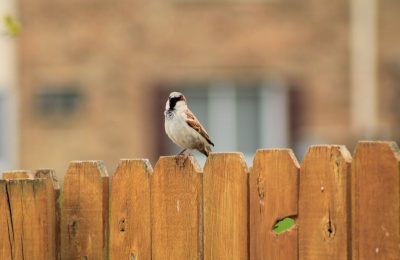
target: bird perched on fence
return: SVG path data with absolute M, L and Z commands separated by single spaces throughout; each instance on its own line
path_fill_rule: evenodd
M 211 151 L 210 145 L 214 145 L 210 139 L 209 135 L 194 115 L 188 108 L 186 99 L 183 94 L 176 92 L 172 92 L 167 100 L 164 114 L 165 116 L 165 131 L 169 137 L 174 143 L 183 148 L 183 150 L 174 157 L 177 163 L 180 156 L 183 156 L 184 160 L 182 165 L 183 167 L 188 157 L 195 149 L 202 153 L 207 157 Z M 184 153 L 187 149 L 191 149 L 189 153 L 185 155 Z

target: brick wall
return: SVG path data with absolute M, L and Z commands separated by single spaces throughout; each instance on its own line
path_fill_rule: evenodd
M 146 1 L 63 1 L 20 0 L 20 16 L 25 30 L 20 39 L 21 151 L 21 167 L 31 169 L 42 167 L 54 167 L 59 173 L 65 173 L 69 160 L 103 159 L 110 172 L 114 171 L 119 158 L 150 158 L 153 164 L 161 152 L 157 150 L 160 133 L 163 122 L 163 109 L 165 102 L 155 104 L 160 86 L 167 87 L 183 80 L 257 80 L 271 77 L 281 79 L 298 94 L 292 95 L 298 108 L 292 118 L 292 146 L 305 140 L 352 145 L 354 140 L 349 133 L 350 88 L 349 83 L 349 2 L 345 0 L 329 2 L 310 0 L 300 2 L 293 0 L 260 1 L 254 2 L 244 0 L 220 3 L 209 1 L 162 0 Z M 35 109 L 36 96 L 46 86 L 61 88 L 68 84 L 76 86 L 82 94 L 82 106 L 71 117 L 49 118 L 38 115 Z M 397 16 L 391 5 L 399 6 L 395 1 L 385 0 L 379 9 L 386 14 L 382 21 L 381 46 L 389 46 L 380 52 L 380 58 L 392 57 L 391 52 L 399 52 L 393 37 Z M 389 122 L 390 127 L 397 126 L 398 113 L 394 113 L 393 106 L 397 106 L 395 96 L 387 93 L 392 99 L 390 104 L 381 103 L 382 117 Z M 382 74 L 382 87 L 394 92 L 394 78 Z M 383 23 L 392 24 L 391 32 Z M 383 61 L 380 70 L 385 70 Z

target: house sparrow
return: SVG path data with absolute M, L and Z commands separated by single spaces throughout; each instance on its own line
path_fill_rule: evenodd
M 164 113 L 165 117 L 165 130 L 170 139 L 176 144 L 184 149 L 174 157 L 177 163 L 179 156 L 183 156 L 184 160 L 182 166 L 184 166 L 185 162 L 194 149 L 195 149 L 207 156 L 208 156 L 211 151 L 210 144 L 214 146 L 208 134 L 191 111 L 188 109 L 186 99 L 183 94 L 176 92 L 172 92 L 169 97 L 166 103 L 166 108 Z M 185 155 L 184 153 L 187 149 L 191 149 L 189 153 Z

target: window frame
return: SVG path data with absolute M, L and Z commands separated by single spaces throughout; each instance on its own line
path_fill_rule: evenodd
M 243 83 L 231 81 L 224 81 L 199 84 L 179 84 L 175 89 L 181 92 L 185 95 L 186 92 L 189 107 L 206 129 L 216 146 L 211 148 L 215 152 L 242 152 L 247 161 L 248 165 L 252 165 L 254 155 L 258 149 L 287 148 L 289 144 L 289 97 L 286 85 L 281 82 L 267 80 L 256 83 Z M 251 153 L 238 150 L 238 134 L 235 127 L 231 127 L 237 125 L 236 119 L 237 115 L 237 93 L 239 88 L 245 88 L 246 85 L 250 87 L 255 87 L 259 89 L 258 109 L 259 111 L 257 119 L 260 122 L 258 132 L 258 147 L 254 149 Z M 207 95 L 207 101 L 204 105 L 207 110 L 207 120 L 197 117 L 196 112 L 191 107 L 191 97 L 190 90 L 196 88 L 202 88 L 206 89 Z M 182 149 L 169 141 L 168 153 L 175 154 L 182 150 Z M 202 167 L 206 160 L 205 156 L 196 151 L 192 153 L 194 154 Z M 228 125 L 221 125 L 221 115 L 231 120 L 226 120 Z M 218 146 L 218 140 L 225 140 L 225 145 L 221 150 Z M 227 100 L 221 100 L 222 97 L 228 97 Z M 221 107 L 221 102 L 225 103 Z

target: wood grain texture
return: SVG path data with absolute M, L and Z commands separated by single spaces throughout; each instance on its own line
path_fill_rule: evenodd
M 13 259 L 13 251 L 14 237 L 12 220 L 11 215 L 10 203 L 7 186 L 7 181 L 0 179 L 0 259 L 5 259 L 9 260 Z
M 46 179 L 46 186 L 48 202 L 47 204 L 48 208 L 47 212 L 48 214 L 48 260 L 60 260 L 61 256 L 60 223 L 61 218 L 60 199 L 60 187 L 56 175 L 55 171 L 51 169 L 40 169 L 35 172 L 35 178 L 42 178 Z
M 400 259 L 400 252 L 399 248 L 400 244 L 400 218 L 399 209 L 400 205 L 399 172 L 400 153 L 396 143 L 390 142 L 360 142 L 355 150 L 352 171 L 352 221 L 353 243 L 353 259 Z
M 202 233 L 203 229 L 202 220 L 202 173 L 196 159 L 191 155 L 183 168 L 175 163 L 175 157 L 170 157 L 160 157 L 156 165 L 151 181 L 151 195 L 152 249 L 152 260 L 167 259 L 202 259 L 203 255 L 202 244 Z M 183 163 L 181 159 L 178 164 Z
M 277 222 L 287 217 L 296 218 L 298 211 L 298 203 L 299 165 L 292 151 L 287 149 L 273 149 L 269 150 L 258 150 L 255 156 L 253 166 L 250 173 L 250 259 L 254 260 L 273 259 L 298 260 L 298 233 L 296 225 L 289 229 L 278 234 L 273 231 Z
M 249 252 L 248 245 L 249 230 L 248 225 L 248 168 L 242 153 L 211 153 L 208 158 L 204 167 L 203 180 L 204 228 L 204 260 L 243 259 L 248 259 Z
M 299 231 L 299 259 L 309 260 L 316 259 L 351 259 L 350 220 L 350 197 L 351 155 L 344 146 L 331 146 L 325 145 L 323 146 L 314 146 L 310 147 L 303 160 L 300 170 L 299 211 L 298 219 Z
M 34 179 L 30 171 L 26 170 L 18 170 L 16 171 L 9 171 L 3 172 L 3 179 Z
M 102 162 L 100 161 L 76 161 L 70 163 L 69 167 L 63 181 L 62 213 L 61 224 L 61 260 L 70 260 L 80 259 L 89 260 L 106 260 L 108 257 L 108 238 L 109 230 L 108 226 L 109 218 L 109 176 Z
M 26 259 L 39 260 L 48 259 L 48 245 L 47 204 L 46 181 L 43 179 L 29 180 L 31 179 L 15 180 L 0 180 L 0 231 L 1 237 L 0 245 L 1 251 L 0 253 L 1 259 L 6 259 L 21 260 Z
M 150 180 L 153 170 L 148 160 L 144 159 L 128 160 L 124 158 L 119 164 L 112 179 L 111 190 L 111 215 L 110 238 L 111 260 L 130 259 L 151 259 L 151 242 L 150 191 Z

